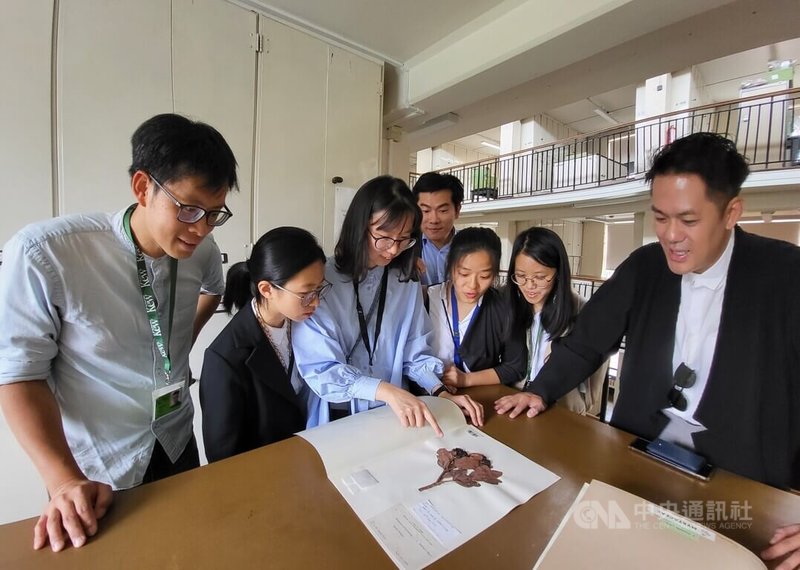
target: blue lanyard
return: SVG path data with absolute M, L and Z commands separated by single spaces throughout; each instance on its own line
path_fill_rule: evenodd
M 454 346 L 454 363 L 456 367 L 463 371 L 464 369 L 463 361 L 460 355 L 460 336 L 458 316 L 458 309 L 457 298 L 455 293 L 454 286 L 451 285 L 451 298 L 452 320 L 452 335 Z M 465 337 L 472 325 L 475 321 L 478 315 L 480 309 L 480 305 L 476 304 L 469 323 L 465 332 Z

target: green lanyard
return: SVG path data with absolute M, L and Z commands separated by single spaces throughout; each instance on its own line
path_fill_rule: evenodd
M 123 225 L 126 234 L 134 245 L 137 270 L 138 282 L 141 292 L 145 309 L 149 322 L 154 341 L 163 361 L 163 367 L 167 384 L 170 384 L 171 365 L 168 342 L 164 339 L 158 314 L 158 303 L 150 280 L 145 262 L 144 255 L 133 237 L 130 224 L 130 220 L 136 204 L 128 208 L 123 217 Z M 174 315 L 177 273 L 177 260 L 170 257 L 170 304 L 167 336 L 170 340 Z

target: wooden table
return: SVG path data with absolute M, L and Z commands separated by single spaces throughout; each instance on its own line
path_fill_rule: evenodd
M 80 549 L 68 548 L 60 553 L 31 550 L 33 519 L 0 526 L 0 567 L 17 569 L 156 568 L 392 568 L 393 564 L 326 477 L 322 462 L 312 447 L 300 438 L 294 438 L 155 483 L 117 493 L 113 507 L 101 522 L 99 535 Z M 669 500 L 681 507 L 683 501 L 748 502 L 751 523 L 743 528 L 726 528 L 719 531 L 757 553 L 764 547 L 775 527 L 800 521 L 800 497 L 718 470 L 708 483 L 689 477 L 627 449 L 633 436 L 592 419 L 556 407 L 536 419 L 519 418 L 512 420 L 494 413 L 492 403 L 498 396 L 511 391 L 501 386 L 470 389 L 471 395 L 483 403 L 488 414 L 484 431 L 562 477 L 558 482 L 473 539 L 431 566 L 435 568 L 531 568 L 585 481 L 599 479 L 659 504 Z

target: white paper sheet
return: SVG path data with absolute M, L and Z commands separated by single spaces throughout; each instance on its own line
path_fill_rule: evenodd
M 329 478 L 399 568 L 422 568 L 443 556 L 490 526 L 514 508 L 557 481 L 559 477 L 467 423 L 458 407 L 444 398 L 422 397 L 439 422 L 445 436 L 437 439 L 431 428 L 403 428 L 389 407 L 375 409 L 297 434 L 314 446 L 321 456 Z M 457 447 L 471 453 L 481 453 L 492 462 L 492 469 L 502 472 L 498 486 L 482 482 L 479 487 L 463 487 L 452 480 L 422 492 L 418 489 L 435 482 L 443 471 L 437 462 L 437 449 L 444 448 L 450 450 Z

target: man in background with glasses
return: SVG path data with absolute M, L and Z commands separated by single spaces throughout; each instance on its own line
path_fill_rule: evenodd
M 57 552 L 69 543 L 78 548 L 97 532 L 98 522 L 112 502 L 112 490 L 125 489 L 199 466 L 192 425 L 193 408 L 189 394 L 189 352 L 194 338 L 218 305 L 224 286 L 219 248 L 207 235 L 233 215 L 225 204 L 228 192 L 237 187 L 236 159 L 222 135 L 212 127 L 174 114 L 163 114 L 145 121 L 132 136 L 131 187 L 136 203 L 117 213 L 65 216 L 26 226 L 4 248 L 4 262 L 0 270 L 0 403 L 8 423 L 45 481 L 50 500 L 34 529 L 34 549 L 49 544 Z
M 716 466 L 777 487 L 800 489 L 800 249 L 792 244 L 749 234 L 736 226 L 744 208 L 739 193 L 750 169 L 731 141 L 714 133 L 696 133 L 671 143 L 658 152 L 645 179 L 651 183 L 651 202 L 658 242 L 635 250 L 583 308 L 570 335 L 554 346 L 552 354 L 529 391 L 499 399 L 495 407 L 500 414 L 535 416 L 586 378 L 626 338 L 625 356 L 620 376 L 621 386 L 610 423 L 647 439 L 661 438 L 696 451 Z M 791 553 L 786 567 L 800 566 L 800 525 L 778 530 L 763 558 L 776 559 Z

